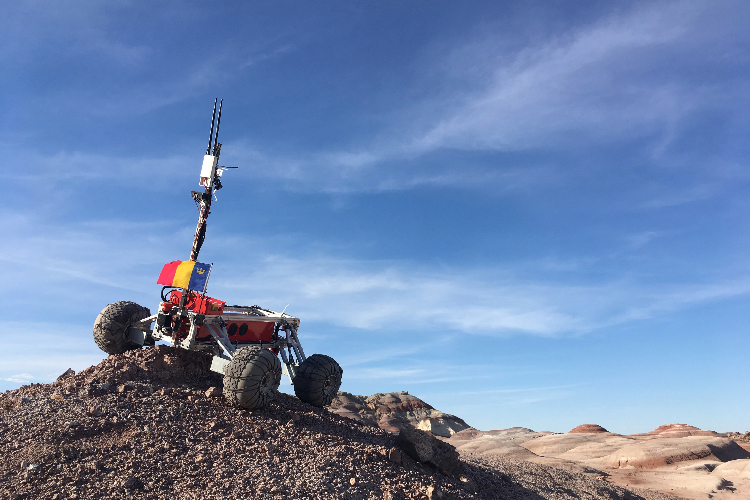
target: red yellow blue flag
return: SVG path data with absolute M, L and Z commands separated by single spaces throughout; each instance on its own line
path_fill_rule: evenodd
M 173 261 L 164 265 L 156 284 L 187 289 L 204 293 L 206 288 L 208 277 L 210 273 L 212 265 L 200 263 L 193 261 Z

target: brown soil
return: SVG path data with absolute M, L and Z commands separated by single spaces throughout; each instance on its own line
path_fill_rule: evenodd
M 100 364 L 46 385 L 34 384 L 0 394 L 0 499 L 192 499 L 274 498 L 395 499 L 418 498 L 553 499 L 663 499 L 667 497 L 645 492 L 636 493 L 585 476 L 525 462 L 500 461 L 477 457 L 463 457 L 459 477 L 449 477 L 394 450 L 396 437 L 376 427 L 363 425 L 282 394 L 268 407 L 252 412 L 228 406 L 218 390 L 206 391 L 220 385 L 220 379 L 208 370 L 209 358 L 202 354 L 161 346 L 109 357 Z

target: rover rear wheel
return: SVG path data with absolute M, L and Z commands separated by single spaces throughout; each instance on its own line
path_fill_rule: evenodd
M 250 409 L 262 408 L 277 396 L 282 373 L 281 364 L 277 356 L 267 349 L 262 349 L 255 347 L 246 347 L 236 350 L 233 358 L 226 367 L 223 383 L 223 392 L 226 399 L 235 406 Z
M 132 324 L 150 316 L 150 310 L 130 301 L 119 301 L 105 307 L 95 320 L 93 331 L 95 341 L 102 350 L 109 354 L 120 354 L 132 349 L 138 349 L 142 346 L 130 340 L 129 335 Z
M 329 405 L 336 396 L 341 383 L 343 370 L 333 358 L 320 354 L 313 354 L 300 365 L 294 380 L 294 387 L 295 393 L 300 400 L 313 406 L 322 407 Z

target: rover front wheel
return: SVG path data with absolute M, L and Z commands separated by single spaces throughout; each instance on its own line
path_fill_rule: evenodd
M 233 358 L 226 367 L 223 383 L 223 392 L 226 399 L 235 406 L 250 409 L 260 408 L 267 405 L 278 393 L 282 371 L 280 362 L 277 356 L 267 349 L 262 349 L 255 347 L 246 347 L 236 350 Z
M 125 301 L 119 301 L 105 307 L 95 320 L 93 333 L 96 344 L 105 352 L 109 354 L 120 354 L 132 349 L 138 349 L 142 346 L 131 341 L 129 337 L 131 325 L 136 322 L 150 316 L 150 310 L 133 302 Z
M 320 354 L 313 354 L 300 365 L 294 380 L 294 388 L 296 396 L 303 402 L 319 407 L 328 406 L 336 396 L 341 383 L 343 370 L 333 358 Z

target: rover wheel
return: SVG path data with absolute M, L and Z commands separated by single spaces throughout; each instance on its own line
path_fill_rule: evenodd
M 223 382 L 223 393 L 228 402 L 236 406 L 248 409 L 260 408 L 266 405 L 277 395 L 282 373 L 281 364 L 277 356 L 267 349 L 260 349 L 256 347 L 246 347 L 237 350 L 232 360 L 226 367 Z
M 106 306 L 96 319 L 93 329 L 94 340 L 102 350 L 109 354 L 120 354 L 129 350 L 138 349 L 141 345 L 131 342 L 128 337 L 130 328 L 133 323 L 146 318 L 150 316 L 150 310 L 130 301 L 120 301 Z
M 318 354 L 313 354 L 300 365 L 294 380 L 294 387 L 295 393 L 300 400 L 313 406 L 322 407 L 329 405 L 336 396 L 341 383 L 343 371 L 337 362 L 329 356 Z

